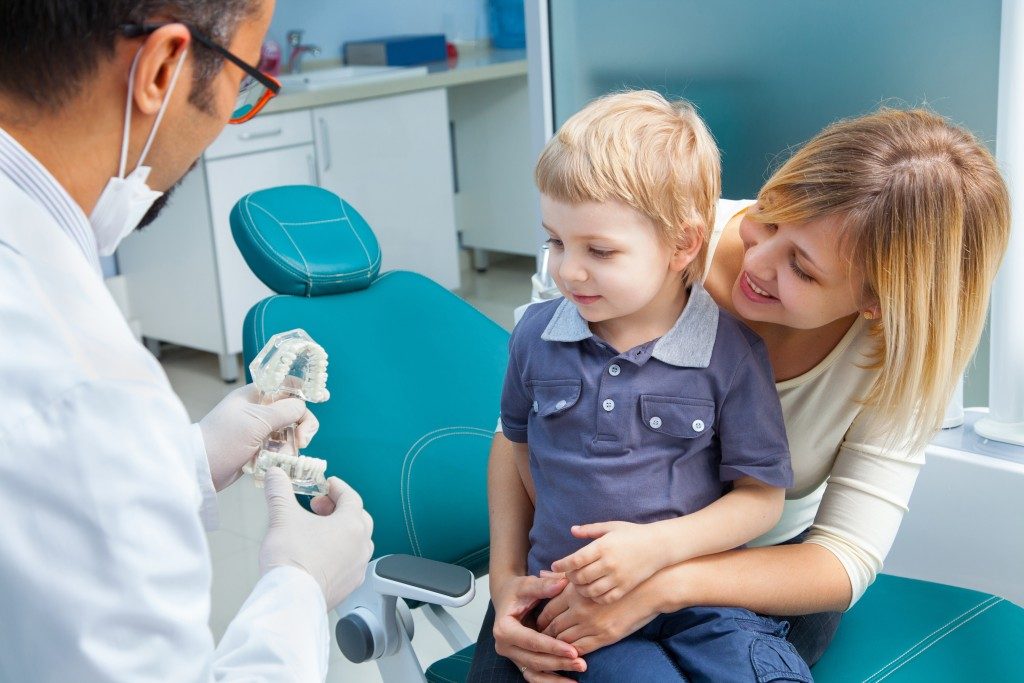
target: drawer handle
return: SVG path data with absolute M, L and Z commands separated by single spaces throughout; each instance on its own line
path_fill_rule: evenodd
M 324 165 L 323 171 L 326 172 L 330 170 L 332 163 L 330 143 L 329 130 L 326 120 L 323 117 L 318 120 L 320 128 L 323 147 Z
M 278 128 L 255 132 L 244 132 L 239 134 L 239 140 L 253 140 L 277 136 L 283 134 L 283 129 L 279 126 Z

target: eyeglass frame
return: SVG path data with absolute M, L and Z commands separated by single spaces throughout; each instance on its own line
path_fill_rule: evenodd
M 250 65 L 230 51 L 206 36 L 192 25 L 186 22 L 167 21 L 169 22 L 134 24 L 121 24 L 118 29 L 122 35 L 129 39 L 148 35 L 165 26 L 180 24 L 187 28 L 191 36 L 195 41 L 218 54 L 235 65 L 266 88 L 266 92 L 252 108 L 241 117 L 227 120 L 231 124 L 240 124 L 249 120 L 259 113 L 268 101 L 280 93 L 281 84 L 271 76 Z

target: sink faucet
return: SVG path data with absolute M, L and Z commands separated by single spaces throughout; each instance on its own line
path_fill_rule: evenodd
M 315 57 L 320 54 L 320 47 L 313 45 L 302 45 L 303 30 L 292 30 L 287 33 L 287 42 L 289 46 L 289 56 L 286 68 L 286 72 L 291 74 L 300 73 L 302 66 L 302 57 L 308 53 Z

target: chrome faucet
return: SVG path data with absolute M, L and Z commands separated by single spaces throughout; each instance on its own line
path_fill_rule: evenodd
M 292 30 L 287 33 L 287 42 L 289 46 L 289 56 L 285 71 L 290 74 L 300 73 L 302 68 L 302 59 L 305 54 L 310 54 L 315 57 L 320 55 L 320 47 L 313 45 L 302 45 L 303 30 Z

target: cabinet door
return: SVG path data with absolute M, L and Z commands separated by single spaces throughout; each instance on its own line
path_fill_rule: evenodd
M 238 250 L 231 234 L 229 219 L 231 209 L 242 196 L 253 191 L 282 185 L 313 184 L 317 183 L 314 148 L 310 143 L 297 146 L 213 160 L 206 163 L 212 222 L 227 353 L 239 353 L 242 349 L 242 323 L 247 312 L 254 304 L 272 293 L 251 271 Z
M 321 184 L 353 205 L 365 218 L 380 242 L 383 257 L 381 270 L 403 269 L 418 272 L 451 289 L 459 286 L 457 243 L 453 203 L 452 164 L 446 94 L 442 88 L 335 105 L 314 110 L 314 134 L 317 139 Z

